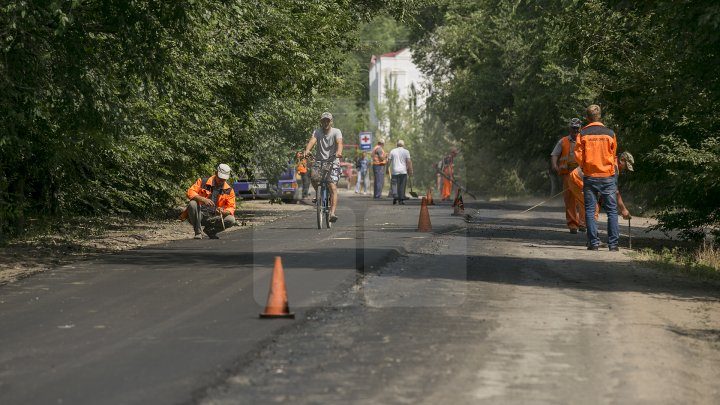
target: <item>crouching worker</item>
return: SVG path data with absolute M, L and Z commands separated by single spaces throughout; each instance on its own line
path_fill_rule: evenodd
M 187 219 L 194 226 L 194 239 L 202 239 L 204 235 L 212 239 L 218 239 L 217 234 L 236 224 L 234 213 L 236 206 L 236 200 L 233 188 L 227 183 L 231 170 L 227 164 L 219 164 L 213 176 L 200 178 L 187 190 L 187 196 L 190 201 L 186 209 L 181 215 L 180 219 Z

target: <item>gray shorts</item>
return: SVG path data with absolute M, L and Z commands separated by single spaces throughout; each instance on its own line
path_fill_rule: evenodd
M 339 180 L 341 173 L 341 169 L 338 161 L 334 161 L 330 170 L 329 176 L 329 180 L 333 183 L 337 184 Z M 312 167 L 312 173 L 311 178 L 314 183 L 319 183 L 321 180 L 321 172 L 320 168 L 321 162 L 315 161 Z M 322 162 L 326 165 L 330 163 Z

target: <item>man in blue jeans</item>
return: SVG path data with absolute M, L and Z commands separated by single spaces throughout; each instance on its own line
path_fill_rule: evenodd
M 371 154 L 373 166 L 374 182 L 374 190 L 373 197 L 377 199 L 381 198 L 382 191 L 384 186 L 384 177 L 387 161 L 387 155 L 384 149 L 384 140 L 380 139 L 377 143 L 376 147 L 372 150 Z
M 595 214 L 598 194 L 600 195 L 608 218 L 608 246 L 610 251 L 619 251 L 619 230 L 617 204 L 617 186 L 615 176 L 615 172 L 617 164 L 617 144 L 615 132 L 603 125 L 601 121 L 601 108 L 597 105 L 590 105 L 587 109 L 586 113 L 589 124 L 582 128 L 575 149 L 576 161 L 584 173 L 583 182 L 584 180 L 583 191 L 588 242 L 588 250 L 599 250 L 600 242 Z

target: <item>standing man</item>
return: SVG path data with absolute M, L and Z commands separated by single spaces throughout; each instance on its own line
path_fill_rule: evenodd
M 327 160 L 334 156 L 330 177 L 330 203 L 329 222 L 337 222 L 336 210 L 338 202 L 337 182 L 339 181 L 341 171 L 340 164 L 340 158 L 342 158 L 343 146 L 343 140 L 341 131 L 337 128 L 333 128 L 333 118 L 331 112 L 322 112 L 320 121 L 321 127 L 314 130 L 305 148 L 304 157 L 308 155 L 313 147 L 318 144 L 317 159 L 314 163 L 312 170 L 313 175 L 311 180 L 315 189 L 318 190 L 319 182 L 320 179 L 315 177 L 315 173 L 320 173 L 321 160 Z
M 384 186 L 384 177 L 387 160 L 387 155 L 384 149 L 384 139 L 379 139 L 376 146 L 371 153 L 372 157 L 374 180 L 374 190 L 373 197 L 377 199 L 381 198 L 382 190 Z
M 369 179 L 369 162 L 366 152 L 362 152 L 361 157 L 358 161 L 356 167 L 358 172 L 355 190 L 356 194 L 360 192 L 362 182 L 364 188 L 362 194 L 364 195 L 368 193 Z
M 441 200 L 450 200 L 453 188 L 454 174 L 454 159 L 458 154 L 458 150 L 456 147 L 452 147 L 448 153 L 438 164 L 437 171 L 438 169 L 438 186 L 441 196 Z
M 614 131 L 604 126 L 601 121 L 601 108 L 597 105 L 591 105 L 586 109 L 586 114 L 589 124 L 582 128 L 575 149 L 576 160 L 584 174 L 583 181 L 583 189 L 588 241 L 588 250 L 599 250 L 600 242 L 595 215 L 598 194 L 600 194 L 608 217 L 608 246 L 610 251 L 619 251 L 619 230 L 617 204 L 617 186 L 615 177 L 617 161 L 617 143 Z
M 568 174 L 569 179 L 568 183 L 568 187 L 574 199 L 580 204 L 584 206 L 584 195 L 583 190 L 584 184 L 583 180 L 584 174 L 579 166 Z M 617 183 L 617 179 L 620 173 L 626 170 L 633 171 L 634 159 L 630 152 L 624 151 L 618 158 L 618 164 L 615 177 Z M 616 193 L 618 210 L 619 214 L 626 220 L 631 219 L 631 215 L 624 203 L 618 188 Z M 599 207 L 596 207 L 595 219 L 597 222 Z
M 567 226 L 572 234 L 586 231 L 585 212 L 583 204 L 576 201 L 570 190 L 569 183 L 570 179 L 569 175 L 578 165 L 575 158 L 575 145 L 580 131 L 581 123 L 580 119 L 576 118 L 572 118 L 569 124 L 568 135 L 560 139 L 555 146 L 551 154 L 551 166 L 554 172 L 561 176 L 562 180 L 566 219 Z
M 412 176 L 413 171 L 409 152 L 404 147 L 404 140 L 397 140 L 397 147 L 392 150 L 389 155 L 389 160 L 391 175 L 391 182 L 393 194 L 393 205 L 397 204 L 404 205 L 405 195 L 405 191 L 408 175 Z
M 298 152 L 296 155 L 296 162 L 297 160 L 296 170 L 300 177 L 300 181 L 302 190 L 302 199 L 307 198 L 309 194 L 310 178 L 310 174 L 308 173 L 307 160 L 308 159 L 304 158 L 302 152 Z
M 230 177 L 231 168 L 226 164 L 219 164 L 213 176 L 200 178 L 187 190 L 186 194 L 189 201 L 187 208 L 181 215 L 181 219 L 187 219 L 192 224 L 194 231 L 194 239 L 203 239 L 203 232 L 211 239 L 218 239 L 217 234 L 225 229 L 233 226 L 236 222 L 234 215 L 236 204 L 234 189 L 225 181 Z

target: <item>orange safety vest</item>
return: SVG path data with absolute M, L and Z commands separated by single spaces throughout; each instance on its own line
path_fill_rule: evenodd
M 559 170 L 559 174 L 564 175 L 568 174 L 572 170 L 578 165 L 575 159 L 575 152 L 571 148 L 571 144 L 570 140 L 568 136 L 564 136 L 561 140 L 561 153 L 559 157 L 558 166 Z M 576 144 L 577 142 L 577 135 L 576 137 Z
M 210 198 L 212 195 L 215 177 L 214 175 L 210 177 L 200 178 L 187 190 L 186 195 L 189 200 L 192 200 L 195 196 L 199 195 L 205 198 Z M 230 211 L 234 214 L 236 207 L 236 200 L 233 188 L 225 180 L 223 188 L 218 196 L 218 199 L 216 207 L 224 210 L 222 211 Z M 186 219 L 188 215 L 187 208 L 181 214 L 180 219 L 182 220 Z
M 615 175 L 615 167 L 617 164 L 617 143 L 614 131 L 606 127 L 600 122 L 593 122 L 581 129 L 579 138 L 576 145 L 575 152 L 576 161 L 581 168 L 585 176 L 592 177 L 609 177 Z
M 306 159 L 300 159 L 297 164 L 296 169 L 297 173 L 298 173 L 302 174 L 307 173 L 307 163 Z
M 383 148 L 379 145 L 378 145 L 373 149 L 372 153 L 372 157 L 373 165 L 385 165 L 387 162 L 386 154 Z

